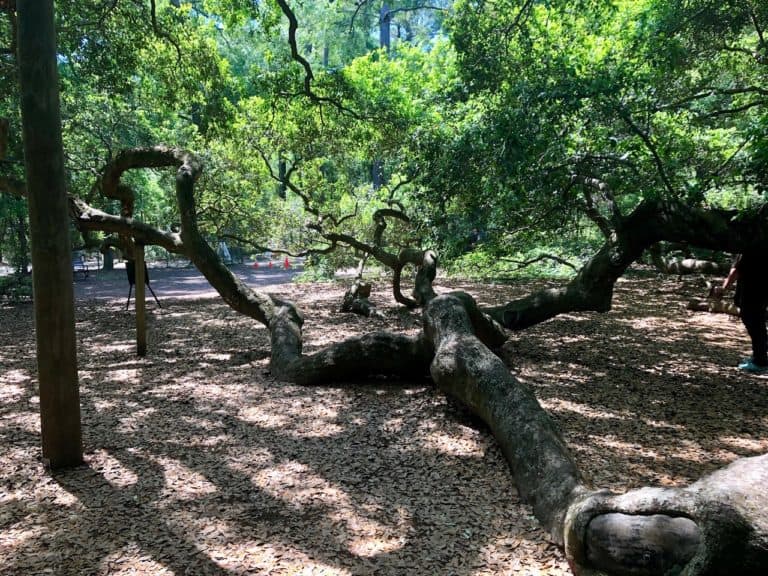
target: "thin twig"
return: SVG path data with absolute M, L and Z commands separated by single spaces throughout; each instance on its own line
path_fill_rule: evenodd
M 515 260 L 510 258 L 500 258 L 501 261 L 514 263 L 519 265 L 516 271 L 524 268 L 543 260 L 552 260 L 568 267 L 575 271 L 577 270 L 576 266 L 558 256 L 546 254 L 541 255 L 532 259 L 524 261 Z

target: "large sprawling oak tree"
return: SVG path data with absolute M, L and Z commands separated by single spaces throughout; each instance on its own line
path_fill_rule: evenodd
M 93 183 L 70 187 L 69 211 L 80 232 L 117 234 L 127 251 L 135 241 L 187 256 L 232 308 L 267 326 L 271 335 L 271 370 L 277 378 L 308 385 L 380 375 L 421 378 L 428 372 L 437 387 L 463 402 L 489 425 L 508 460 L 522 496 L 565 551 L 577 574 L 760 574 L 768 561 L 768 456 L 743 459 L 683 489 L 646 488 L 621 495 L 603 493 L 583 477 L 553 423 L 528 387 L 516 380 L 493 351 L 505 340 L 505 329 L 521 330 L 568 311 L 609 311 L 615 282 L 649 248 L 665 241 L 736 252 L 750 246 L 768 246 L 768 215 L 760 202 L 765 183 L 766 70 L 768 9 L 758 2 L 602 2 L 597 0 L 460 2 L 450 26 L 455 52 L 435 41 L 435 61 L 451 70 L 437 75 L 424 56 L 401 49 L 399 61 L 380 54 L 338 70 L 318 72 L 308 46 L 297 42 L 298 19 L 289 2 L 279 0 L 264 19 L 267 30 L 283 17 L 288 40 L 276 66 L 259 52 L 251 69 L 238 59 L 239 70 L 261 71 L 243 81 L 214 66 L 219 82 L 208 100 L 180 81 L 193 105 L 163 89 L 163 80 L 178 80 L 168 65 L 157 62 L 156 77 L 124 90 L 158 94 L 180 108 L 194 126 L 173 124 L 169 114 L 155 114 L 175 127 L 162 133 L 180 146 L 110 146 Z M 419 267 L 418 292 L 409 299 L 395 283 L 395 296 L 406 305 L 423 307 L 424 331 L 416 337 L 380 332 L 340 342 L 310 356 L 302 352 L 303 315 L 291 302 L 252 290 L 231 273 L 205 239 L 214 231 L 225 232 L 206 216 L 264 208 L 252 198 L 272 179 L 280 185 L 274 197 L 294 199 L 308 219 L 302 236 L 319 251 L 347 246 L 370 255 L 399 274 L 408 262 Z M 519 239 L 530 242 L 568 233 L 568 227 L 590 227 L 600 240 L 570 282 L 483 311 L 467 293 L 435 294 L 436 254 L 430 248 L 451 248 L 447 215 L 494 230 L 493 248 L 502 253 Z M 144 14 L 147 35 L 153 32 L 176 67 L 195 63 L 190 37 L 209 47 L 194 2 L 174 4 L 158 14 L 154 3 L 126 8 L 132 16 Z M 98 75 L 88 76 L 88 67 L 101 60 L 117 71 L 106 44 L 92 43 L 84 53 L 74 42 L 70 62 L 98 89 Z M 387 223 L 414 221 L 408 213 L 428 220 L 417 239 L 396 249 L 383 238 Z M 391 187 L 380 196 L 359 193 L 371 158 L 384 158 Z M 179 223 L 178 232 L 137 217 L 157 190 L 165 190 L 162 215 Z M 220 4 L 231 9 L 220 21 L 255 27 L 251 7 Z M 33 188 L 11 174 L 0 180 L 3 190 L 23 196 Z M 114 25 L 109 12 L 94 11 L 96 28 Z M 147 101 L 125 97 L 136 109 L 144 113 Z M 205 159 L 189 152 L 196 143 L 206 148 Z M 124 38 L 128 65 L 135 47 Z M 233 192 L 248 186 L 251 176 L 252 196 Z M 389 80 L 378 85 L 371 69 Z M 235 41 L 228 49 L 234 55 L 243 45 Z

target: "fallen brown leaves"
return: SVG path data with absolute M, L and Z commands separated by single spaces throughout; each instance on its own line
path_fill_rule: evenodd
M 133 315 L 116 302 L 84 301 L 77 308 L 86 467 L 50 476 L 40 465 L 38 400 L 34 372 L 32 311 L 29 305 L 1 308 L 0 364 L 0 574 L 167 574 L 498 575 L 569 574 L 566 563 L 518 497 L 508 469 L 487 430 L 425 383 L 341 383 L 336 387 L 304 388 L 274 381 L 268 374 L 268 339 L 265 329 L 215 301 L 166 301 L 164 311 L 151 307 L 149 354 L 144 360 L 134 355 Z M 699 287 L 640 277 L 618 284 L 615 311 L 604 315 L 571 315 L 513 335 L 504 352 L 518 377 L 533 386 L 563 430 L 581 465 L 597 484 L 621 490 L 641 484 L 683 484 L 738 456 L 766 452 L 768 394 L 765 380 L 740 374 L 732 368 L 749 343 L 741 326 L 722 316 L 682 311 L 682 305 Z M 290 286 L 283 292 L 297 300 L 307 316 L 306 347 L 310 351 L 342 337 L 384 327 L 418 330 L 419 318 L 390 305 L 385 285 L 371 297 L 387 315 L 385 320 L 335 314 L 344 287 Z M 482 299 L 497 301 L 530 287 L 467 287 Z

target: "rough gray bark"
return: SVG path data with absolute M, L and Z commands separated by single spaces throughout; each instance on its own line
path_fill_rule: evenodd
M 635 575 L 642 571 L 651 574 L 666 574 L 674 571 L 676 567 L 682 567 L 693 557 L 701 541 L 701 535 L 696 523 L 689 519 L 680 517 L 676 518 L 660 514 L 645 516 L 636 516 L 618 513 L 608 513 L 597 517 L 588 525 L 585 537 L 587 559 L 591 565 L 598 566 L 612 574 L 623 575 Z
M 423 307 L 435 294 L 432 284 L 436 276 L 438 262 L 436 253 L 431 250 L 423 250 L 415 248 L 410 248 L 401 250 L 393 267 L 393 279 L 392 284 L 394 297 L 397 302 L 411 308 Z M 417 271 L 414 288 L 412 292 L 412 299 L 402 294 L 401 283 L 403 270 L 408 263 L 417 266 Z
M 501 360 L 492 353 L 475 335 L 472 322 L 462 299 L 451 294 L 434 298 L 425 309 L 425 332 L 436 351 L 430 369 L 435 384 L 442 390 L 461 401 L 489 425 L 511 467 L 521 496 L 532 505 L 537 517 L 558 542 L 563 543 L 563 521 L 571 500 L 583 490 L 581 476 L 558 431 L 529 388 L 515 379 Z
M 514 378 L 503 363 L 476 338 L 466 303 L 469 296 L 445 295 L 433 299 L 425 309 L 425 331 L 436 352 L 429 371 L 438 387 L 461 401 L 489 425 L 509 463 L 522 497 L 533 506 L 534 513 L 557 542 L 564 545 L 574 572 L 581 575 L 632 575 L 683 574 L 690 575 L 763 574 L 768 562 L 768 455 L 742 459 L 686 488 L 678 489 L 641 489 L 618 496 L 590 490 L 582 478 L 556 427 L 528 388 Z
M 26 181 L 29 209 L 33 271 L 33 282 L 43 457 L 54 468 L 73 466 L 82 463 L 82 448 L 73 295 L 65 176 L 60 117 L 53 0 L 28 0 L 18 5 L 18 52 Z
M 347 290 L 344 295 L 340 309 L 343 312 L 352 312 L 366 317 L 377 316 L 383 317 L 383 314 L 370 302 L 371 284 L 363 282 L 359 277 Z
M 100 231 L 119 234 L 121 238 L 121 247 L 125 248 L 124 236 L 144 244 L 161 246 L 171 253 L 184 254 L 185 250 L 180 234 L 162 231 L 130 217 L 118 216 L 107 213 L 92 207 L 77 197 L 69 196 L 69 213 L 80 231 Z
M 743 458 L 685 488 L 671 489 L 644 488 L 619 495 L 595 493 L 573 503 L 566 519 L 566 553 L 577 574 L 596 575 L 603 573 L 646 575 L 672 573 L 689 576 L 738 574 L 747 576 L 764 574 L 768 561 L 768 492 L 764 489 L 768 484 L 768 455 L 749 458 Z M 630 530 L 633 536 L 621 547 L 615 546 L 615 535 Z M 672 527 L 676 529 L 660 540 L 660 529 Z

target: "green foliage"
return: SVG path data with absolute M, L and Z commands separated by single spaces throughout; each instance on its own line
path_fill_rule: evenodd
M 352 253 L 348 251 L 339 250 L 330 254 L 320 255 L 312 255 L 305 260 L 302 272 L 296 279 L 299 283 L 312 282 L 323 282 L 334 281 L 337 270 L 355 267 L 357 263 Z
M 33 295 L 32 280 L 31 275 L 23 275 L 12 274 L 14 275 L 0 276 L 0 301 L 5 301 L 10 303 L 27 302 L 32 300 Z
M 602 240 L 596 226 L 584 217 L 588 207 L 608 223 L 616 212 L 626 214 L 645 198 L 672 196 L 691 203 L 748 209 L 762 202 L 768 183 L 767 2 L 652 0 L 461 0 L 434 4 L 446 10 L 413 10 L 413 3 L 393 1 L 391 50 L 379 48 L 379 3 L 315 0 L 290 4 L 298 19 L 297 50 L 312 67 L 311 98 L 306 92 L 306 70 L 291 56 L 285 16 L 275 1 L 225 0 L 158 1 L 154 19 L 148 1 L 108 3 L 92 0 L 58 3 L 60 71 L 65 146 L 71 190 L 101 208 L 115 212 L 115 203 L 96 196 L 93 177 L 121 148 L 165 144 L 201 153 L 206 167 L 197 189 L 201 228 L 212 241 L 222 238 L 245 247 L 324 248 L 329 244 L 313 228 L 321 219 L 325 230 L 371 241 L 374 213 L 385 206 L 402 208 L 412 223 L 390 222 L 384 238 L 390 251 L 413 245 L 438 248 L 443 263 L 502 271 L 503 259 L 526 260 L 546 252 L 578 262 Z M 165 230 L 177 221 L 171 171 L 135 171 L 124 178 L 138 193 L 136 216 Z M 12 53 L 0 52 L 0 116 L 11 121 L 10 161 L 0 162 L 0 175 L 22 176 L 15 63 Z M 26 209 L 23 203 L 0 199 L 0 249 L 10 255 L 19 239 L 11 233 Z M 353 258 L 348 250 L 307 265 L 323 274 Z M 11 14 L 0 10 L 0 49 L 13 41 Z M 473 228 L 484 234 L 481 248 L 467 253 L 467 240 Z M 276 182 L 283 162 L 294 190 Z M 373 166 L 380 166 L 382 187 L 373 186 Z M 538 273 L 560 274 L 542 262 Z
M 670 2 L 656 1 L 530 2 L 511 0 L 492 2 L 459 1 L 450 28 L 464 91 L 455 93 L 455 120 L 425 138 L 420 152 L 430 168 L 429 185 L 423 197 L 443 215 L 438 227 L 449 239 L 453 234 L 449 227 L 456 220 L 496 232 L 496 237 L 524 236 L 523 245 L 545 245 L 551 233 L 567 235 L 581 220 L 588 196 L 605 219 L 611 219 L 610 204 L 626 215 L 643 197 L 672 196 L 691 202 L 747 207 L 764 188 L 765 131 L 766 86 L 765 44 L 757 33 L 768 24 L 767 10 L 752 3 Z M 602 183 L 599 191 L 583 184 L 586 180 Z
M 516 253 L 511 253 L 501 256 L 481 250 L 470 252 L 450 261 L 446 271 L 452 276 L 482 281 L 491 279 L 496 280 L 511 280 L 538 279 L 565 280 L 571 279 L 575 274 L 574 269 L 557 260 L 549 258 L 542 258 L 542 251 L 538 249 Z M 583 261 L 576 259 L 569 253 L 552 254 L 551 246 L 545 253 L 550 256 L 555 255 L 578 267 Z

